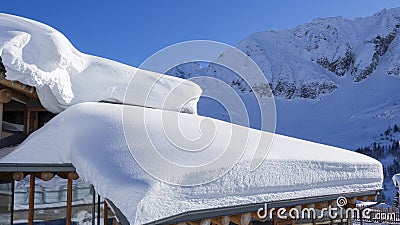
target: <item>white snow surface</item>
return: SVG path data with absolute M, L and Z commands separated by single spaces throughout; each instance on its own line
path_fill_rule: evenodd
M 256 170 L 251 171 L 249 166 L 257 146 L 257 140 L 262 134 L 267 136 L 272 134 L 212 119 L 216 130 L 213 142 L 201 151 L 194 154 L 186 154 L 166 137 L 163 128 L 164 113 L 174 116 L 180 114 L 177 121 L 185 135 L 194 139 L 199 136 L 200 123 L 207 117 L 157 109 L 102 103 L 80 103 L 71 107 L 59 114 L 42 128 L 35 132 L 13 152 L 0 160 L 0 163 L 72 163 L 83 180 L 92 184 L 102 197 L 110 199 L 119 208 L 132 224 L 141 224 L 189 211 L 270 201 L 379 189 L 382 184 L 382 165 L 376 160 L 354 152 L 275 134 L 267 159 Z M 237 128 L 242 136 L 248 136 L 248 141 L 240 159 L 231 170 L 212 182 L 195 186 L 175 186 L 158 180 L 149 175 L 139 166 L 126 142 L 133 143 L 130 147 L 140 151 L 149 151 L 146 144 L 146 137 L 142 136 L 143 110 L 145 110 L 147 132 L 151 136 L 153 145 L 163 150 L 159 153 L 181 165 L 197 165 L 212 161 L 224 152 L 233 127 Z M 225 169 L 223 164 L 212 171 L 200 171 L 196 174 L 188 174 L 177 179 L 191 179 Z M 124 107 L 129 110 L 130 117 L 122 119 Z M 125 136 L 124 129 L 129 131 L 139 135 Z M 159 167 L 157 162 L 152 163 L 150 158 L 148 166 Z M 175 175 L 174 171 L 165 171 Z
M 15 80 L 28 85 L 36 87 L 38 95 L 43 106 L 51 112 L 58 113 L 70 106 L 82 102 L 89 102 L 107 101 L 158 108 L 176 111 L 182 111 L 190 113 L 196 113 L 196 104 L 201 93 L 201 89 L 194 83 L 177 78 L 143 70 L 106 59 L 82 53 L 76 49 L 63 34 L 48 26 L 38 22 L 15 16 L 0 13 L 0 55 L 7 70 L 6 75 L 8 80 Z

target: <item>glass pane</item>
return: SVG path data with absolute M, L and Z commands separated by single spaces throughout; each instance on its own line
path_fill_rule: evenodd
M 35 207 L 34 220 L 46 224 L 65 224 L 66 213 L 67 187 L 67 180 L 56 176 L 49 181 L 45 181 L 35 178 Z M 84 224 L 86 225 L 91 224 L 92 218 L 92 203 L 93 193 L 91 185 L 87 184 L 80 180 L 73 181 L 72 196 L 72 224 Z M 14 218 L 14 224 L 17 223 L 23 225 L 27 222 L 29 199 L 29 176 L 15 184 L 15 197 L 14 201 L 15 205 Z
M 73 201 L 72 212 L 72 222 L 81 225 L 91 225 L 92 223 L 92 210 L 93 194 L 93 190 L 91 185 L 83 182 L 79 180 L 73 182 L 73 193 L 72 197 Z
M 0 185 L 0 225 L 9 225 L 11 224 L 12 212 L 12 183 L 3 183 L 1 184 Z

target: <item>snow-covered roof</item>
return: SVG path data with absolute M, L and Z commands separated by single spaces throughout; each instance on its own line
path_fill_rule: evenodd
M 210 119 L 215 126 L 215 137 L 211 144 L 200 152 L 186 153 L 171 142 L 164 132 L 165 118 L 176 118 L 185 134 L 192 138 L 199 136 L 201 120 L 208 119 L 199 115 L 181 114 L 162 110 L 102 103 L 82 103 L 73 106 L 58 115 L 42 128 L 34 133 L 12 153 L 1 159 L 0 163 L 72 163 L 82 179 L 94 185 L 100 195 L 111 200 L 124 214 L 132 224 L 141 224 L 188 211 L 277 200 L 380 189 L 382 184 L 382 166 L 378 161 L 354 152 L 283 136 L 276 135 L 266 160 L 252 172 L 249 165 L 255 152 L 260 135 L 273 135 L 264 132 L 230 124 L 222 121 Z M 195 186 L 186 187 L 171 185 L 154 178 L 146 173 L 134 158 L 137 153 L 147 153 L 150 149 L 146 133 L 151 139 L 152 145 L 166 158 L 182 165 L 200 165 L 211 161 L 228 150 L 226 145 L 233 127 L 242 136 L 248 137 L 248 141 L 239 160 L 234 167 L 221 177 L 209 183 Z M 227 169 L 220 163 L 220 168 L 216 167 L 179 177 L 179 179 L 192 179 Z M 166 170 L 150 158 L 147 170 L 158 169 L 175 177 L 175 172 Z M 124 129 L 138 135 L 124 135 Z M 123 118 L 124 110 L 128 110 L 130 116 Z M 141 127 L 145 120 L 146 131 Z
M 58 113 L 70 106 L 80 102 L 91 102 L 106 101 L 166 109 L 176 111 L 183 111 L 196 114 L 196 105 L 201 93 L 200 87 L 189 81 L 136 68 L 110 60 L 85 54 L 75 49 L 66 37 L 56 30 L 42 23 L 19 17 L 0 13 L 0 54 L 7 71 L 6 75 L 8 80 L 15 80 L 37 88 L 38 95 L 43 106 L 51 112 Z
M 0 14 L 0 53 L 7 68 L 7 78 L 36 87 L 42 105 L 52 112 L 61 112 L 42 128 L 35 132 L 13 152 L 1 159 L 0 163 L 72 164 L 82 179 L 92 184 L 102 197 L 109 199 L 117 206 L 132 224 L 141 224 L 189 211 L 305 197 L 319 196 L 380 189 L 383 181 L 381 164 L 372 158 L 341 149 L 251 129 L 196 115 L 177 113 L 182 111 L 195 113 L 197 101 L 202 90 L 191 82 L 138 69 L 109 60 L 87 55 L 77 51 L 63 35 L 54 29 L 40 23 L 14 16 Z M 162 167 L 160 159 L 179 165 L 187 170 L 176 170 L 172 167 Z M 196 140 L 203 136 L 210 139 L 207 145 L 196 148 Z M 259 143 L 260 138 L 274 140 L 269 148 Z M 182 131 L 186 148 L 172 141 L 179 138 Z M 132 88 L 125 99 L 125 91 L 132 78 L 136 88 Z M 266 153 L 270 150 L 265 160 L 255 153 L 261 148 Z M 99 101 L 123 102 L 128 105 L 97 103 Z M 253 161 L 262 162 L 254 171 L 251 166 Z M 206 183 L 198 183 L 202 178 L 216 177 Z M 197 184 L 190 186 L 173 185 L 168 183 Z M 164 104 L 167 97 L 173 99 L 172 104 Z M 163 157 L 154 158 L 154 149 Z M 231 167 L 226 162 L 234 162 Z

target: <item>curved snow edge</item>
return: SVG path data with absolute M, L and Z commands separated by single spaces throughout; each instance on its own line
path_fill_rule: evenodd
M 47 25 L 25 18 L 0 13 L 0 54 L 7 69 L 7 79 L 18 81 L 24 84 L 36 87 L 38 95 L 43 106 L 51 112 L 58 113 L 75 104 L 82 102 L 92 102 L 107 101 L 184 112 L 197 114 L 197 102 L 201 94 L 201 88 L 192 82 L 178 78 L 143 70 L 110 60 L 81 53 L 76 49 L 63 34 Z

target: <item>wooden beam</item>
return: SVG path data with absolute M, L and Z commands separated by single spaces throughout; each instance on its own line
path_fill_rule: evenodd
M 0 85 L 17 91 L 21 93 L 30 97 L 37 98 L 38 98 L 36 91 L 34 87 L 28 86 L 17 81 L 11 81 L 1 77 L 0 80 Z
M 191 221 L 187 222 L 187 224 L 192 225 L 200 225 L 200 221 Z
M 200 222 L 202 221 L 190 221 L 188 222 L 187 223 L 187 224 L 192 225 L 200 225 Z
M 333 200 L 329 202 L 329 205 L 334 208 L 337 208 L 337 200 Z
M 16 172 L 14 173 L 13 174 L 13 180 L 20 181 L 24 178 L 24 173 L 22 172 Z
M 349 208 L 355 208 L 356 206 L 357 197 L 352 197 L 354 198 L 347 198 L 347 205 L 344 207 Z
M 230 221 L 230 217 L 228 216 L 224 216 L 222 217 L 210 218 L 211 222 L 212 223 L 218 225 L 229 225 Z
M 77 180 L 79 177 L 77 173 L 75 172 L 69 172 L 68 177 L 69 178 L 73 180 Z
M 211 220 L 209 219 L 203 219 L 202 221 L 201 219 L 200 225 L 211 225 Z
M 313 208 L 314 209 L 315 208 L 315 204 L 313 203 L 309 203 L 311 204 L 308 204 L 304 207 L 309 209 Z
M 249 225 L 251 221 L 251 213 L 243 213 L 241 216 L 241 225 Z
M 228 216 L 225 216 L 221 217 L 221 224 L 224 225 L 229 225 L 230 221 L 230 217 Z
M 68 172 L 58 172 L 55 174 L 63 179 L 67 179 L 68 177 Z
M 33 225 L 34 217 L 34 204 L 35 186 L 35 177 L 33 173 L 31 173 L 30 176 L 30 182 L 29 199 L 29 203 L 28 220 L 28 225 Z
M 210 218 L 211 222 L 212 223 L 218 225 L 222 225 L 221 219 L 223 219 L 221 217 L 217 217 L 215 218 Z
M 30 111 L 35 112 L 46 112 L 47 111 L 44 107 L 40 106 L 35 106 L 31 107 L 28 107 Z
M 11 101 L 12 99 L 12 91 L 9 89 L 1 89 L 0 92 L 0 103 L 7 103 Z
M 348 205 L 349 204 L 355 204 L 357 199 L 358 198 L 354 197 L 352 198 L 347 198 Z
M 325 201 L 323 202 L 319 202 L 315 203 L 315 209 L 320 209 L 320 211 L 323 207 L 324 208 L 328 207 L 329 202 Z
M 29 100 L 29 98 L 27 96 L 16 91 L 12 91 L 12 99 L 16 101 L 25 105 Z
M 40 178 L 44 181 L 48 181 L 50 180 L 54 177 L 54 173 L 48 172 L 43 172 L 40 174 Z
M 236 214 L 238 215 L 231 215 L 230 217 L 230 221 L 238 225 L 241 225 L 241 214 Z
M 268 219 L 267 218 L 263 219 L 261 218 L 259 218 L 258 214 L 256 212 L 252 212 L 251 214 L 252 218 L 255 218 L 256 219 L 260 222 L 264 222 Z
M 73 180 L 69 177 L 68 176 L 67 185 L 67 191 L 66 214 L 66 225 L 71 225 L 72 203 L 72 182 Z
M 242 213 L 244 214 L 239 214 L 231 216 L 230 217 L 231 222 L 232 222 L 238 225 L 249 225 L 249 224 L 251 221 L 251 213 Z

